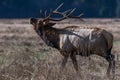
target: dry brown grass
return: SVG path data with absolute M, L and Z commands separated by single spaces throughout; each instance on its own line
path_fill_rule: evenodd
M 106 62 L 103 58 L 96 56 L 91 56 L 91 59 L 85 57 L 77 56 L 77 58 L 79 65 L 79 73 L 76 73 L 73 67 L 71 60 L 69 59 L 66 66 L 64 70 L 60 74 L 60 66 L 62 57 L 57 50 L 46 46 L 43 42 L 37 35 L 33 29 L 31 25 L 27 24 L 29 23 L 29 20 L 11 20 L 7 19 L 9 20 L 0 20 L 0 80 L 59 80 L 57 79 L 62 80 L 113 80 L 106 76 L 106 72 L 108 65 L 107 60 Z M 114 41 L 114 46 L 112 52 L 113 53 L 115 54 L 116 65 L 116 69 L 115 80 L 120 80 L 120 52 L 119 54 L 120 50 L 120 20 L 118 19 L 85 19 L 86 22 L 81 22 L 74 20 L 66 20 L 58 23 L 55 27 L 63 27 L 69 25 L 78 25 L 86 27 L 100 27 L 107 30 L 112 32 L 115 38 Z

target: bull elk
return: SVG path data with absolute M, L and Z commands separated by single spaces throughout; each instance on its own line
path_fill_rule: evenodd
M 81 14 L 78 16 L 72 16 L 72 14 L 75 10 L 76 9 L 71 9 L 63 12 L 59 12 L 58 9 L 64 4 L 60 4 L 55 10 L 51 10 L 49 15 L 47 17 L 46 15 L 46 11 L 44 14 L 41 10 L 41 12 L 44 18 L 39 20 L 35 18 L 31 18 L 30 20 L 30 24 L 32 24 L 34 28 L 34 29 L 41 38 L 47 45 L 57 49 L 63 56 L 62 65 L 61 63 L 62 68 L 64 68 L 68 58 L 70 56 L 71 59 L 73 64 L 76 71 L 78 71 L 78 66 L 76 58 L 76 55 L 86 56 L 86 57 L 94 54 L 100 56 L 104 58 L 108 61 L 109 65 L 107 71 L 108 74 L 116 72 L 115 71 L 115 63 L 114 56 L 115 55 L 111 54 L 111 50 L 113 46 L 113 35 L 109 32 L 103 29 L 97 28 L 79 28 L 79 26 L 66 26 L 66 28 L 54 28 L 53 26 L 56 24 L 55 21 L 61 21 L 68 18 L 77 18 L 82 19 L 79 17 L 83 14 Z M 52 18 L 53 14 L 56 14 L 64 16 L 61 18 Z M 50 22 L 53 21 L 55 22 Z

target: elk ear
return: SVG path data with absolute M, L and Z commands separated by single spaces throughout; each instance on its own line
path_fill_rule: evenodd
M 48 26 L 53 26 L 57 23 L 50 23 L 52 22 L 48 23 Z
M 30 24 L 37 24 L 38 20 L 39 19 L 33 18 L 30 19 Z

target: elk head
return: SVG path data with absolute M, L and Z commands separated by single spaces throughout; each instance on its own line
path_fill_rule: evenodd
M 56 23 L 51 22 L 47 19 L 39 20 L 36 18 L 31 18 L 30 20 L 30 24 L 32 24 L 35 30 L 36 31 L 40 29 L 47 28 L 45 27 L 50 27 L 56 24 Z

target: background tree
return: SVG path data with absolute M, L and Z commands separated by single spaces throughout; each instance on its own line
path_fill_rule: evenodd
M 64 2 L 64 8 L 61 8 L 61 11 L 71 8 L 77 8 L 75 14 L 77 14 L 75 15 L 80 14 L 76 12 L 80 12 L 85 14 L 84 17 L 88 17 L 92 18 L 94 17 L 103 18 L 107 17 L 111 18 L 116 17 L 120 17 L 120 0 L 53 0 L 55 1 L 49 0 L 1 0 L 0 5 L 0 18 L 23 18 L 36 17 L 40 17 L 39 10 L 42 9 L 44 10 L 52 8 L 54 9 L 55 7 Z

